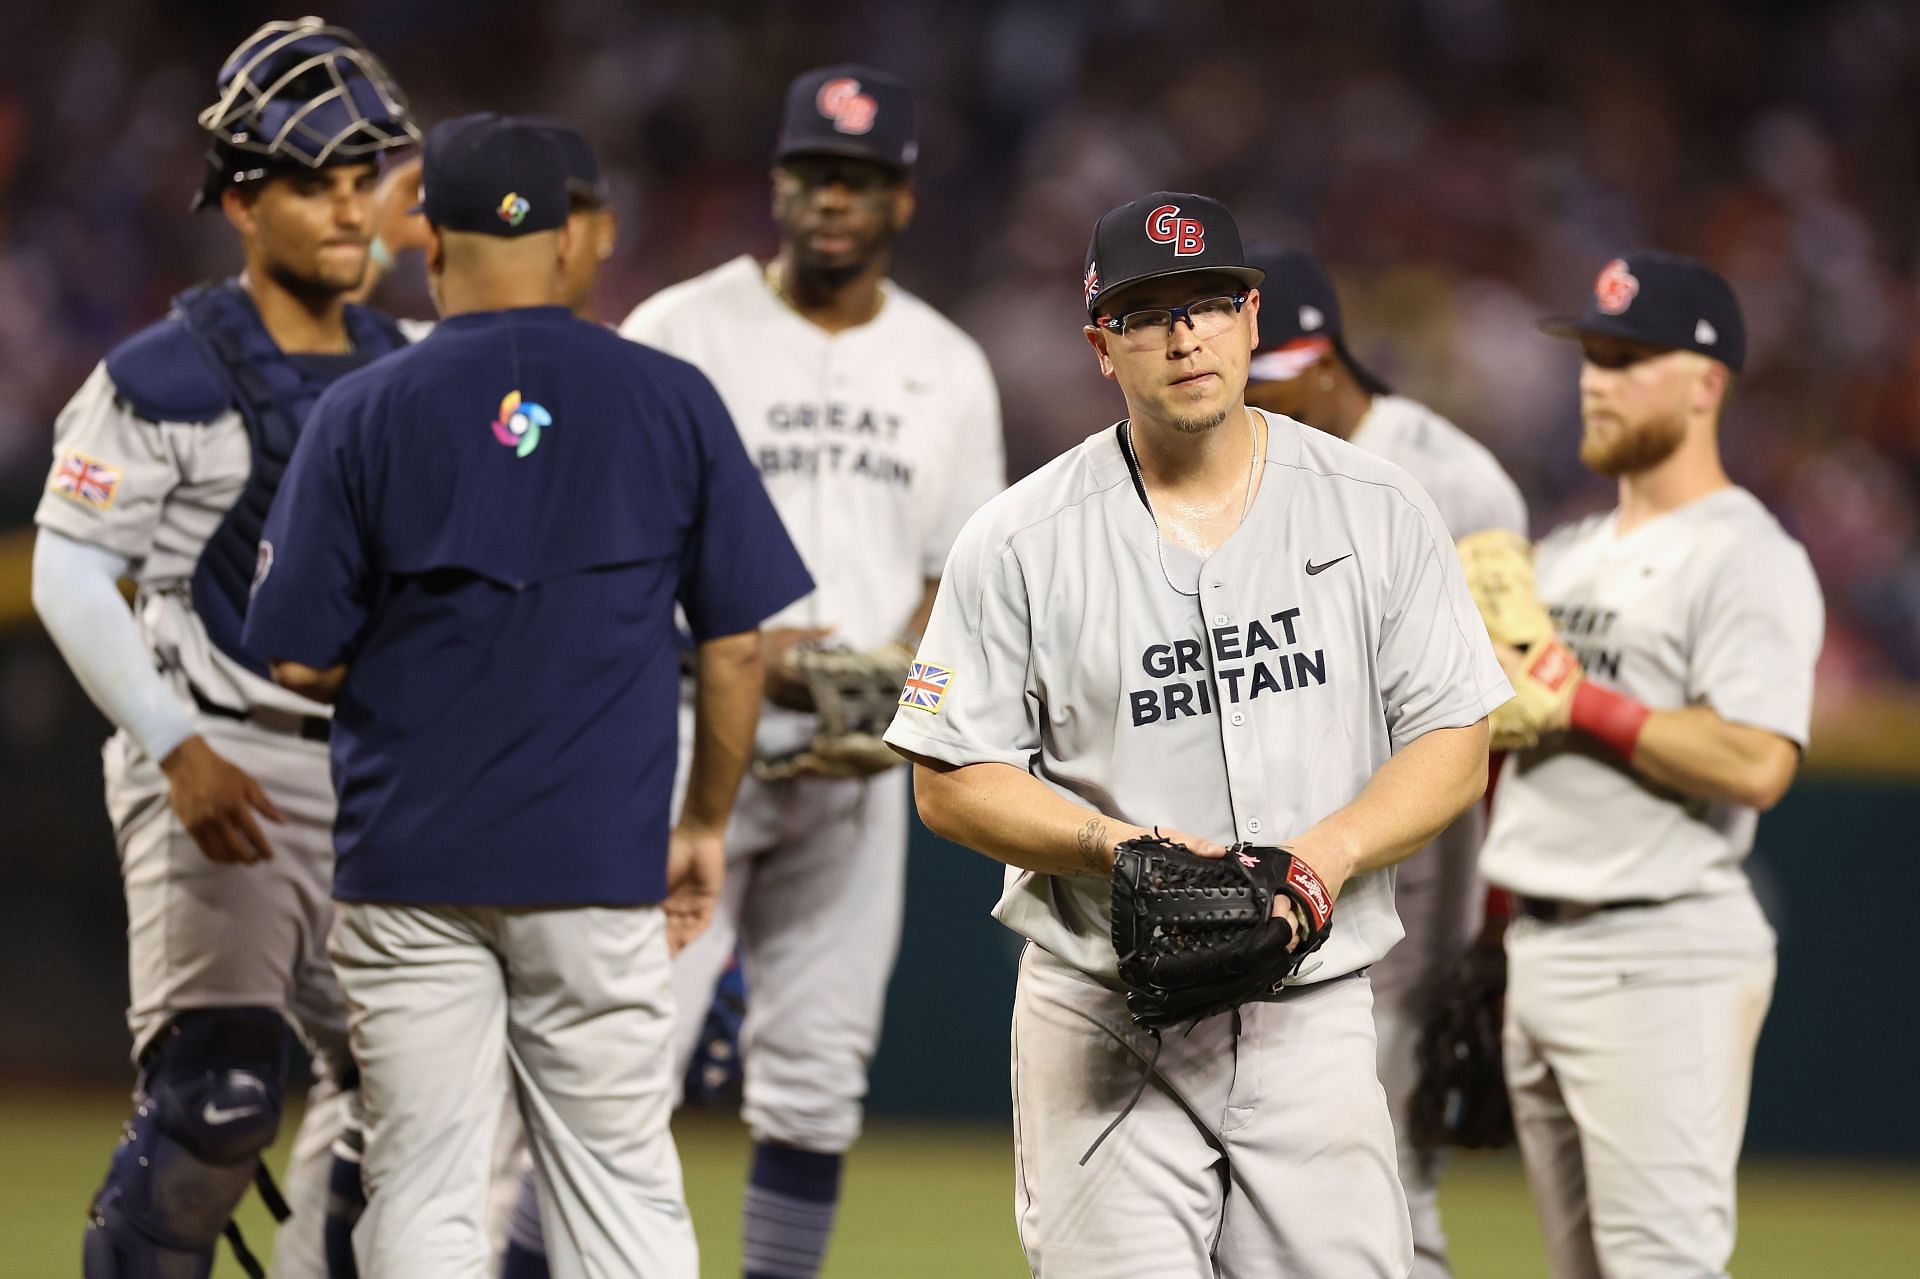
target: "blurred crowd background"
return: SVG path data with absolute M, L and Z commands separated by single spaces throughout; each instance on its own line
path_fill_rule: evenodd
M 1821 692 L 1829 700 L 1895 680 L 1920 682 L 1920 107 L 1920 8 L 1902 0 L 1808 2 L 1405 0 L 1239 4 L 1150 0 L 855 0 L 851 2 L 348 0 L 323 15 L 358 30 L 396 72 L 424 123 L 475 108 L 546 111 L 571 119 L 594 139 L 613 178 L 624 235 L 598 296 L 610 321 L 656 289 L 746 250 L 771 251 L 766 163 L 785 83 L 801 68 L 854 58 L 895 71 L 923 95 L 920 217 L 899 249 L 896 278 L 956 318 L 985 345 L 999 376 L 1016 476 L 1118 415 L 1119 396 L 1098 378 L 1079 333 L 1078 279 L 1090 224 L 1106 208 L 1155 187 L 1203 191 L 1228 201 L 1250 236 L 1278 237 L 1319 253 L 1344 291 L 1355 352 L 1397 388 L 1431 403 L 1492 446 L 1532 499 L 1536 533 L 1609 497 L 1576 463 L 1575 351 L 1534 332 L 1535 318 L 1577 304 L 1601 264 L 1621 250 L 1650 245 L 1700 255 L 1732 279 L 1747 311 L 1753 352 L 1728 414 L 1727 458 L 1810 549 L 1831 610 Z M 258 21 L 295 12 L 256 5 L 14 0 L 0 71 L 0 527 L 25 525 L 44 481 L 53 416 L 105 348 L 159 315 L 179 287 L 235 268 L 235 246 L 219 216 L 188 214 L 203 143 L 194 123 L 221 59 Z M 379 300 L 404 313 L 431 314 L 416 264 L 385 285 Z

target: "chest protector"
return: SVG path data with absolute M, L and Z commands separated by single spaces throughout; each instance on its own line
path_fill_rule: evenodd
M 345 324 L 352 347 L 351 359 L 330 362 L 323 373 L 288 358 L 268 333 L 251 298 L 234 282 L 198 286 L 174 298 L 174 306 L 191 335 L 210 353 L 250 434 L 251 464 L 245 487 L 203 549 L 191 583 L 191 599 L 212 641 L 224 654 L 265 678 L 269 674 L 266 661 L 242 648 L 241 634 L 264 523 L 309 410 L 323 391 L 337 378 L 407 344 L 394 321 L 363 306 L 345 307 Z

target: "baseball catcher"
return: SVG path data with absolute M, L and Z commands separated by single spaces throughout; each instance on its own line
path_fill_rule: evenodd
M 1493 641 L 1520 650 L 1526 659 L 1512 679 L 1515 696 L 1489 715 L 1492 751 L 1524 750 L 1537 744 L 1545 726 L 1553 722 L 1572 701 L 1584 675 L 1577 657 L 1556 635 L 1551 618 L 1539 598 L 1534 578 L 1531 543 L 1517 534 L 1504 529 L 1490 529 L 1461 538 L 1457 545 L 1469 589 Z

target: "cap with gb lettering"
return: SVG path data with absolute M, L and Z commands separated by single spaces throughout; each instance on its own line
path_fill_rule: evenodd
M 1694 351 L 1720 361 L 1736 373 L 1741 370 L 1747 341 L 1740 305 L 1730 286 L 1721 276 L 1694 258 L 1648 249 L 1613 259 L 1602 268 L 1582 314 L 1550 318 L 1539 323 L 1542 331 L 1554 336 L 1577 338 L 1589 334 L 1633 340 L 1664 348 Z
M 1101 315 L 1100 300 L 1114 291 L 1147 280 L 1180 274 L 1208 272 L 1226 275 L 1249 287 L 1260 285 L 1264 273 L 1246 262 L 1237 225 L 1224 204 L 1196 194 L 1159 191 L 1109 211 L 1097 221 L 1088 250 L 1083 281 L 1084 299 L 1090 318 Z
M 913 165 L 919 153 L 914 99 L 902 83 L 883 72 L 868 67 L 846 64 L 805 72 L 791 83 L 775 155 L 780 161 L 794 155 L 835 155 L 871 161 L 903 173 Z

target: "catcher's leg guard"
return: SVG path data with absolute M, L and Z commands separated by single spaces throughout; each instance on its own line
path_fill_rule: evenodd
M 261 1154 L 272 1143 L 281 1119 L 292 1032 L 276 1011 L 262 1008 L 192 1010 L 179 1016 L 162 1032 L 144 1064 L 136 1111 L 124 1129 L 105 1180 L 93 1202 L 83 1245 L 83 1275 L 88 1279 L 205 1279 L 212 1267 L 214 1249 L 240 1199 L 253 1182 Z
M 737 951 L 718 983 L 683 1083 L 683 1104 L 698 1106 L 737 1106 L 741 1098 L 743 1075 L 740 1041 L 747 1000 L 747 991 L 742 960 Z
M 329 1175 L 326 1219 L 324 1225 L 324 1245 L 328 1279 L 358 1279 L 357 1264 L 352 1245 L 352 1231 L 367 1206 L 362 1173 L 365 1134 L 356 1120 L 342 1133 L 333 1145 L 333 1159 Z

